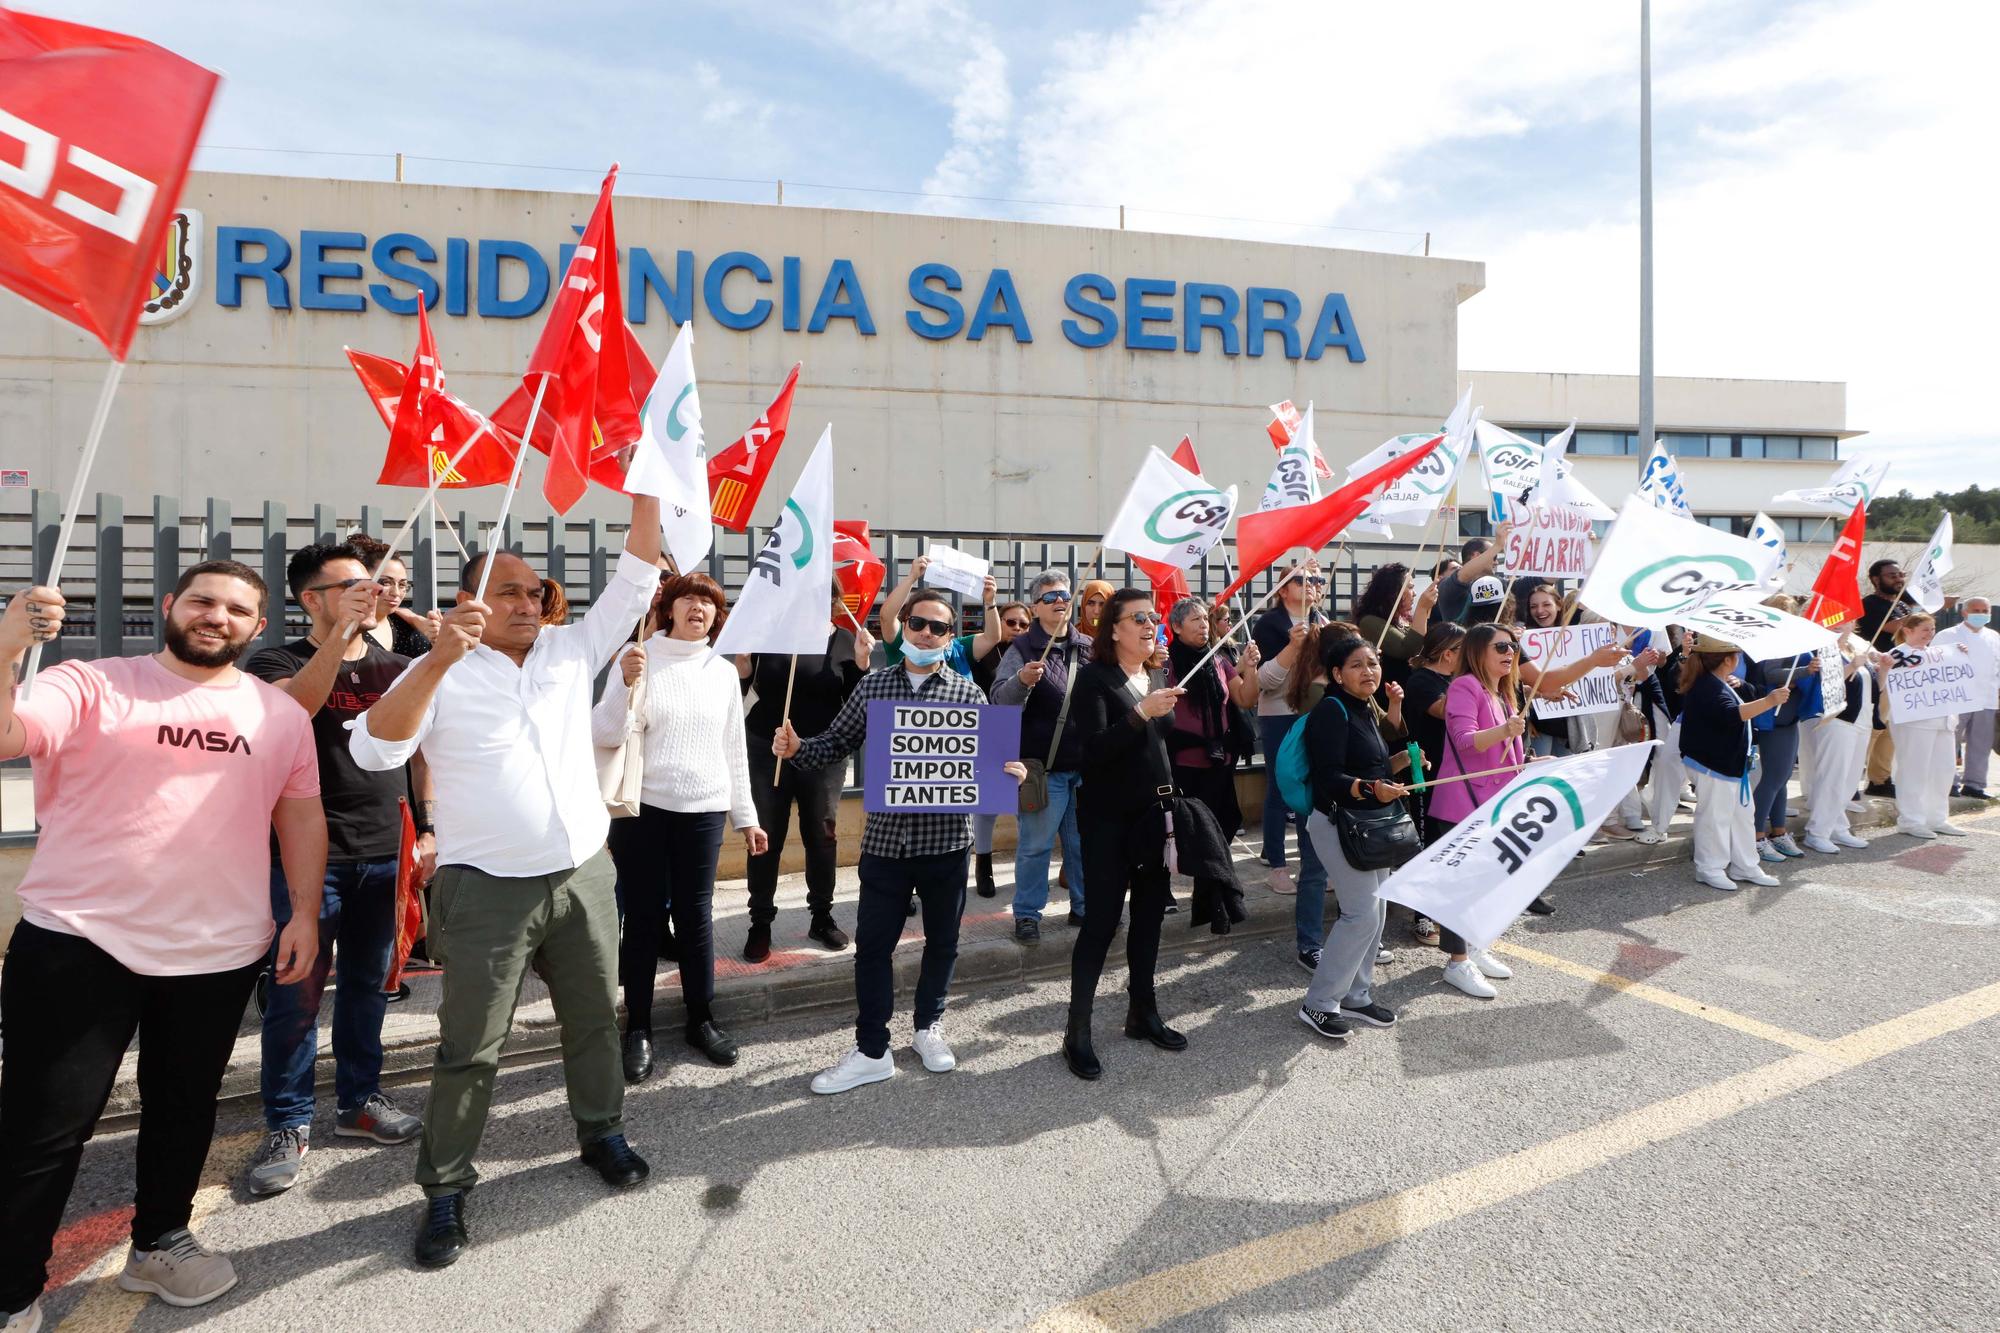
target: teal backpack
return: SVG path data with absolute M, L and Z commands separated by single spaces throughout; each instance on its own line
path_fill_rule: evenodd
M 1310 816 L 1314 809 L 1313 786 L 1304 735 L 1307 716 L 1300 716 L 1286 733 L 1272 765 L 1281 798 L 1286 806 L 1302 819 Z M 1330 696 L 1344 715 L 1346 711 L 1338 699 Z

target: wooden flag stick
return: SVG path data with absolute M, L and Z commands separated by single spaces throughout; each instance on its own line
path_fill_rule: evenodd
M 54 588 L 59 582 L 81 505 L 108 420 L 109 411 L 122 377 L 124 362 L 115 358 L 110 364 L 93 415 L 79 461 L 71 498 L 60 525 L 49 568 L 42 581 L 43 586 Z M 33 680 L 45 645 L 37 640 L 31 647 L 23 668 L 20 697 L 24 702 L 31 697 Z M 111 615 L 122 615 L 122 608 L 112 607 Z M 101 605 L 97 611 L 101 618 L 106 612 Z
M 435 519 L 442 524 L 444 529 L 451 537 L 462 558 L 470 560 L 469 552 L 450 520 L 441 508 L 433 493 L 430 503 Z M 436 570 L 436 561 L 434 556 L 432 569 Z
M 1303 563 L 1296 566 L 1267 593 L 1264 598 L 1251 607 L 1250 613 L 1238 620 L 1225 635 L 1218 636 L 1207 652 L 1187 671 L 1186 678 L 1192 680 L 1216 653 L 1235 636 L 1237 630 L 1248 627 L 1259 610 L 1270 603 L 1291 580 L 1303 576 L 1306 571 Z
M 797 654 L 791 654 L 787 684 L 781 719 L 781 730 L 789 724 L 789 711 L 796 678 Z M 781 757 L 774 766 L 773 786 L 778 785 L 782 772 L 783 758 Z
M 1424 553 L 1430 543 L 1424 542 L 1419 545 L 1415 565 L 1407 567 L 1398 591 L 1374 646 L 1376 652 L 1379 657 L 1388 632 L 1393 625 L 1396 611 L 1400 606 L 1402 598 L 1412 583 L 1416 566 L 1422 563 Z M 1444 506 L 1440 503 L 1437 524 L 1437 544 L 1440 551 L 1444 534 L 1442 513 Z
M 1431 788 L 1494 775 L 1520 773 L 1526 764 L 1520 764 L 1491 769 L 1473 773 L 1456 775 L 1452 777 L 1430 780 L 1409 784 L 1413 790 L 1427 790 Z

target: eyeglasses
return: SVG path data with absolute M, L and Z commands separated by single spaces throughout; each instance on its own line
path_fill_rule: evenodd
M 1151 627 L 1162 623 L 1163 617 L 1155 613 L 1136 613 L 1123 618 L 1126 621 L 1146 627 Z
M 944 636 L 951 634 L 954 628 L 953 622 L 933 619 L 914 615 L 906 618 L 904 622 L 908 631 L 926 631 L 935 635 Z
M 345 591 L 355 586 L 372 582 L 373 580 L 363 577 L 314 585 L 310 585 L 302 590 L 306 592 L 334 590 Z
M 1073 598 L 1070 591 L 1063 589 L 1051 589 L 1041 594 L 1036 600 L 1041 604 L 1050 605 L 1070 602 Z
M 374 580 L 381 588 L 407 593 L 413 588 L 413 583 L 407 579 L 396 579 L 385 575 Z
M 1005 628 L 1019 632 L 1026 632 L 1030 627 L 1031 621 L 1027 619 L 1017 619 L 1009 618 L 1002 621 Z

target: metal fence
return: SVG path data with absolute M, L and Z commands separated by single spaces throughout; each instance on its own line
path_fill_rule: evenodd
M 61 640 L 45 653 L 44 662 L 152 651 L 163 643 L 158 606 L 184 569 L 204 559 L 237 559 L 259 570 L 273 593 L 273 612 L 261 643 L 277 644 L 305 633 L 308 621 L 285 592 L 285 567 L 291 555 L 304 546 L 362 532 L 388 540 L 408 515 L 371 505 L 344 516 L 325 504 L 294 509 L 274 500 L 240 514 L 227 501 L 209 500 L 197 511 L 157 494 L 143 509 L 134 509 L 120 496 L 98 493 L 88 513 L 80 514 L 60 585 L 69 601 Z M 941 530 L 876 530 L 871 539 L 892 587 L 933 542 L 946 542 L 990 562 L 1001 601 L 1019 598 L 1042 569 L 1060 569 L 1075 583 L 1098 576 L 1120 586 L 1147 586 L 1127 555 L 1102 551 L 1095 536 L 1079 534 L 1018 534 Z M 601 592 L 625 538 L 625 523 L 566 519 L 546 514 L 510 517 L 497 545 L 522 551 L 538 572 L 562 585 L 579 612 Z M 461 508 L 434 527 L 420 520 L 406 549 L 416 610 L 451 604 L 464 564 L 494 543 L 491 520 Z M 58 493 L 35 489 L 26 506 L 0 507 L 0 593 L 27 586 L 48 568 L 62 514 Z M 1342 547 L 1325 557 L 1331 606 L 1344 615 L 1378 562 L 1410 553 L 1396 548 Z M 769 530 L 754 525 L 743 534 L 718 530 L 707 570 L 734 598 Z M 1195 593 L 1213 597 L 1235 576 L 1234 543 L 1227 540 L 1187 576 Z M 1251 605 L 1270 591 L 1279 573 L 1267 570 L 1247 586 Z M 967 606 L 967 625 L 974 626 L 979 608 Z

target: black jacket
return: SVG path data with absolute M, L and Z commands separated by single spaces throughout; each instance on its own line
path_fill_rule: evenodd
M 1356 700 L 1336 688 L 1331 690 L 1306 718 L 1304 740 L 1312 779 L 1314 807 L 1330 815 L 1336 806 L 1363 809 L 1378 809 L 1382 804 L 1365 788 L 1376 780 L 1391 780 L 1388 749 L 1365 700 Z M 1363 795 L 1358 798 L 1352 794 L 1357 778 L 1363 785 Z
M 1131 814 L 1153 807 L 1173 794 L 1173 778 L 1167 740 L 1171 730 L 1171 715 L 1147 721 L 1138 713 L 1122 668 L 1111 662 L 1093 662 L 1080 669 L 1071 706 L 1071 723 L 1078 738 L 1083 798 L 1097 816 Z

